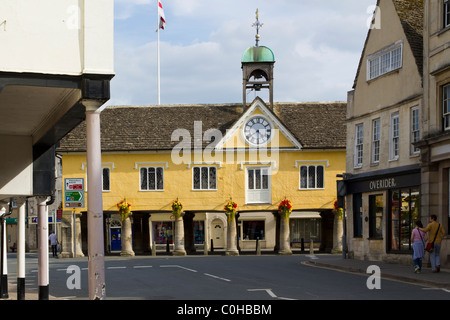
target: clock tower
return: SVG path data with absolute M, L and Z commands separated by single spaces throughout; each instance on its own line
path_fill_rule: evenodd
M 246 108 L 246 103 L 247 90 L 259 91 L 262 89 L 269 89 L 269 101 L 270 107 L 273 111 L 273 72 L 275 60 L 274 54 L 270 48 L 263 46 L 259 46 L 260 37 L 259 30 L 263 24 L 259 22 L 258 9 L 256 12 L 256 21 L 253 25 L 256 29 L 256 45 L 248 48 L 244 53 L 242 57 L 243 83 L 243 103 Z

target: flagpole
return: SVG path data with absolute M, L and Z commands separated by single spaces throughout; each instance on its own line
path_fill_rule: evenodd
M 159 1 L 156 2 L 158 7 L 157 12 L 157 57 L 157 85 L 158 105 L 160 105 L 160 45 L 159 43 L 160 41 L 159 37 L 160 23 L 159 5 Z

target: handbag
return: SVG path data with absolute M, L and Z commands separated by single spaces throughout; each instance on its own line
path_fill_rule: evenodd
M 433 242 L 429 243 L 428 242 L 425 250 L 430 253 L 433 252 L 434 248 L 434 243 L 435 241 L 440 228 L 440 223 L 439 225 L 435 235 Z

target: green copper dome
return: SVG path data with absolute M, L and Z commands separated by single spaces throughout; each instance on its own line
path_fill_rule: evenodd
M 263 46 L 259 46 L 255 47 L 251 47 L 247 49 L 244 53 L 242 57 L 242 61 L 243 63 L 254 62 L 275 62 L 275 58 L 273 53 L 272 50 L 267 47 Z

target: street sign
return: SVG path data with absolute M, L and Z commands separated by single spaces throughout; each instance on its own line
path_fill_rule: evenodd
M 65 188 L 64 196 L 65 198 L 65 208 L 84 208 L 85 206 L 84 180 L 84 178 L 66 178 L 64 182 Z
M 65 181 L 65 189 L 66 191 L 79 190 L 84 190 L 84 178 L 66 178 Z

